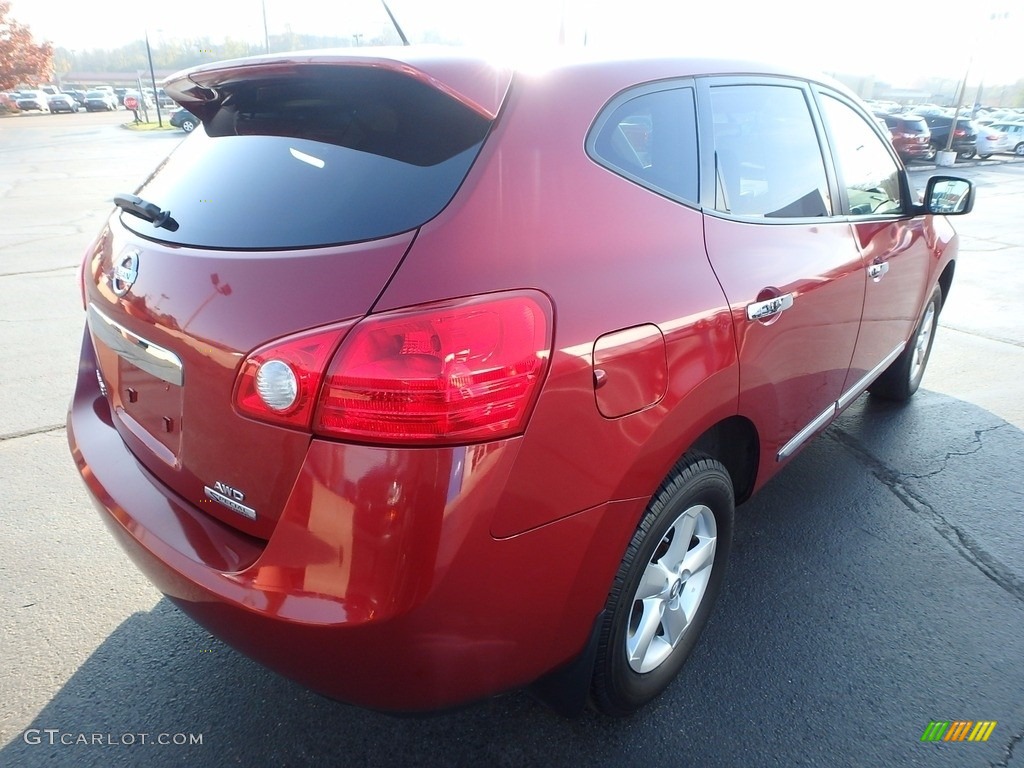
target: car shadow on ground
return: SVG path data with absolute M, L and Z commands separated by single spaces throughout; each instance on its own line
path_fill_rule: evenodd
M 212 765 L 453 766 L 782 765 L 981 766 L 1002 761 L 1024 722 L 1024 631 L 1024 524 L 1019 487 L 1024 471 L 1024 433 L 983 410 L 946 396 L 923 391 L 905 408 L 865 398 L 858 402 L 738 513 L 730 570 L 720 602 L 691 660 L 666 694 L 631 719 L 611 720 L 591 712 L 567 721 L 521 691 L 434 716 L 402 718 L 361 710 L 321 698 L 240 656 L 187 619 L 167 599 L 121 623 L 19 735 L 0 751 L 0 764 L 23 766 Z M 998 725 L 987 743 L 921 743 L 921 735 L 931 720 L 996 720 Z

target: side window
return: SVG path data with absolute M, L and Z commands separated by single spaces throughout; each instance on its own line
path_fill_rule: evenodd
M 642 185 L 684 200 L 696 201 L 698 193 L 698 164 L 696 123 L 693 89 L 680 87 L 667 90 L 650 91 L 620 103 L 599 125 L 599 130 L 588 147 L 592 157 L 603 166 Z
M 716 180 L 715 209 L 744 216 L 780 218 L 821 217 L 830 215 L 832 209 L 824 163 L 818 138 L 804 93 L 800 88 L 771 85 L 738 85 L 711 87 L 714 128 Z
M 881 140 L 859 113 L 838 99 L 825 95 L 822 100 L 823 111 L 835 143 L 834 151 L 842 185 L 845 189 L 849 200 L 850 213 L 854 215 L 871 215 L 902 212 L 900 188 L 899 167 Z

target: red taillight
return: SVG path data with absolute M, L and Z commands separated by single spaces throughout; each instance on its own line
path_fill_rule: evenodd
M 348 324 L 325 327 L 279 340 L 254 351 L 243 362 L 235 387 L 234 400 L 237 409 L 244 415 L 284 426 L 309 430 L 317 397 L 328 361 L 348 328 Z M 289 392 L 279 385 L 285 378 L 292 386 Z
M 322 435 L 390 443 L 451 443 L 499 438 L 519 433 L 524 427 L 546 372 L 552 341 L 552 309 L 546 297 L 530 290 L 464 299 L 364 318 L 352 331 L 334 357 L 324 383 L 313 429 Z

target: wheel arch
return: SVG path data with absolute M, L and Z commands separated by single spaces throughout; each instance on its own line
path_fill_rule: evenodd
M 955 260 L 950 260 L 943 270 L 938 279 L 938 283 L 942 291 L 942 305 L 939 307 L 940 313 L 948 298 L 952 282 L 955 269 Z
M 734 495 L 737 505 L 750 498 L 755 485 L 760 457 L 760 443 L 755 425 L 748 419 L 738 414 L 720 421 L 702 433 L 685 453 L 695 452 L 706 455 L 721 462 L 727 470 L 733 485 Z

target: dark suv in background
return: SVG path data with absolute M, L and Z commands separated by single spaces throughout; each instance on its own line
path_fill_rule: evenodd
M 958 118 L 953 133 L 953 140 L 951 148 L 962 159 L 973 157 L 976 152 L 977 131 L 968 118 Z M 935 151 L 946 149 L 953 120 L 952 116 L 938 115 L 929 115 L 924 118 L 931 132 L 931 144 Z
M 901 158 L 905 161 L 917 159 L 930 160 L 935 157 L 936 149 L 931 143 L 931 132 L 924 118 L 918 115 L 908 114 L 886 115 L 883 118 L 890 132 L 893 146 Z

